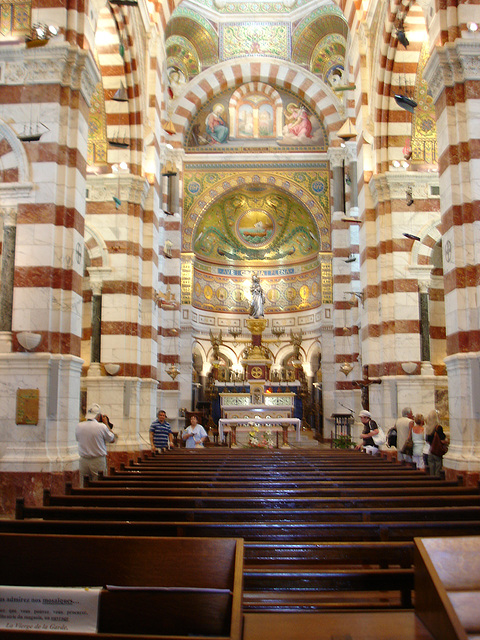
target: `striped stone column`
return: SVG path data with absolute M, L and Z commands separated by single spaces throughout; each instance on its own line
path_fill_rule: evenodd
M 36 489 L 43 487 L 44 473 L 65 475 L 75 470 L 78 457 L 75 430 L 79 415 L 81 361 L 80 357 L 82 304 L 82 284 L 84 260 L 85 175 L 89 104 L 100 75 L 91 54 L 71 43 L 60 41 L 39 49 L 4 47 L 0 53 L 3 75 L 0 96 L 4 119 L 15 124 L 14 129 L 21 137 L 24 131 L 37 130 L 40 134 L 39 140 L 11 143 L 13 154 L 25 166 L 18 164 L 19 182 L 33 183 L 30 189 L 19 190 L 16 199 L 16 221 L 15 250 L 6 269 L 10 272 L 13 263 L 13 294 L 11 312 L 12 352 L 0 355 L 0 438 L 2 445 L 0 472 L 15 470 L 16 483 Z M 19 332 L 36 333 L 41 340 L 36 347 L 23 347 L 17 338 Z M 30 391 L 38 389 L 38 401 L 34 400 L 31 409 L 22 410 L 22 400 Z
M 333 250 L 332 265 L 333 270 L 334 330 L 334 340 L 335 360 L 334 373 L 336 402 L 348 403 L 353 404 L 353 380 L 360 377 L 360 373 L 356 355 L 358 355 L 357 341 L 355 337 L 356 329 L 353 325 L 354 311 L 352 306 L 349 302 L 352 289 L 352 263 L 348 262 L 352 254 L 351 224 L 343 219 L 345 215 L 345 181 L 344 172 L 346 153 L 345 148 L 330 148 L 328 152 L 332 177 L 332 246 Z M 342 407 L 336 406 L 335 411 L 339 411 Z
M 480 324 L 479 305 L 480 285 L 478 276 L 480 261 L 480 233 L 478 215 L 480 196 L 480 162 L 478 158 L 480 105 L 480 44 L 477 38 L 466 38 L 448 42 L 433 50 L 424 74 L 432 94 L 436 110 L 440 189 L 441 198 L 443 265 L 445 301 L 446 363 L 448 378 L 451 444 L 445 462 L 448 474 L 464 473 L 469 481 L 477 482 L 480 474 L 480 400 L 478 391 L 480 383 Z

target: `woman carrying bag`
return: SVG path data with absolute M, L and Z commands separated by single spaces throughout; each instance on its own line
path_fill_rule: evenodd
M 426 420 L 425 439 L 430 446 L 430 450 L 428 456 L 428 464 L 430 475 L 435 476 L 440 476 L 443 460 L 443 455 L 448 451 L 448 439 L 443 430 L 442 426 L 439 424 L 436 410 L 432 410 L 427 416 Z

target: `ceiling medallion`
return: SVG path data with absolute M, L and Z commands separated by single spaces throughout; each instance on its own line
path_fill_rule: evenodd
M 275 223 L 273 219 L 268 213 L 263 210 L 256 210 L 252 209 L 244 213 L 238 220 L 236 228 L 238 238 L 246 245 L 252 247 L 259 247 L 264 246 L 271 241 L 275 233 Z

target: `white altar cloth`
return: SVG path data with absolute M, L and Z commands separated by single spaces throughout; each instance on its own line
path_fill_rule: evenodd
M 230 424 L 240 425 L 241 424 L 246 425 L 252 423 L 256 425 L 276 425 L 293 424 L 296 429 L 296 441 L 300 442 L 301 437 L 300 436 L 301 420 L 297 418 L 277 418 L 279 419 L 269 418 L 264 419 L 256 418 L 234 418 L 226 419 L 224 418 L 219 420 L 218 426 L 219 430 L 219 439 L 222 443 L 224 439 L 224 426 L 228 426 Z

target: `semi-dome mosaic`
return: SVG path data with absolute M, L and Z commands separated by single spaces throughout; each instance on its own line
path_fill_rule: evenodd
M 227 195 L 215 202 L 200 220 L 195 231 L 193 246 L 194 253 L 199 257 L 215 263 L 230 263 L 240 261 L 269 261 L 273 264 L 288 262 L 303 262 L 317 255 L 321 247 L 317 227 L 310 213 L 299 203 L 278 190 L 264 185 L 260 185 L 262 190 L 251 192 L 246 188 Z

